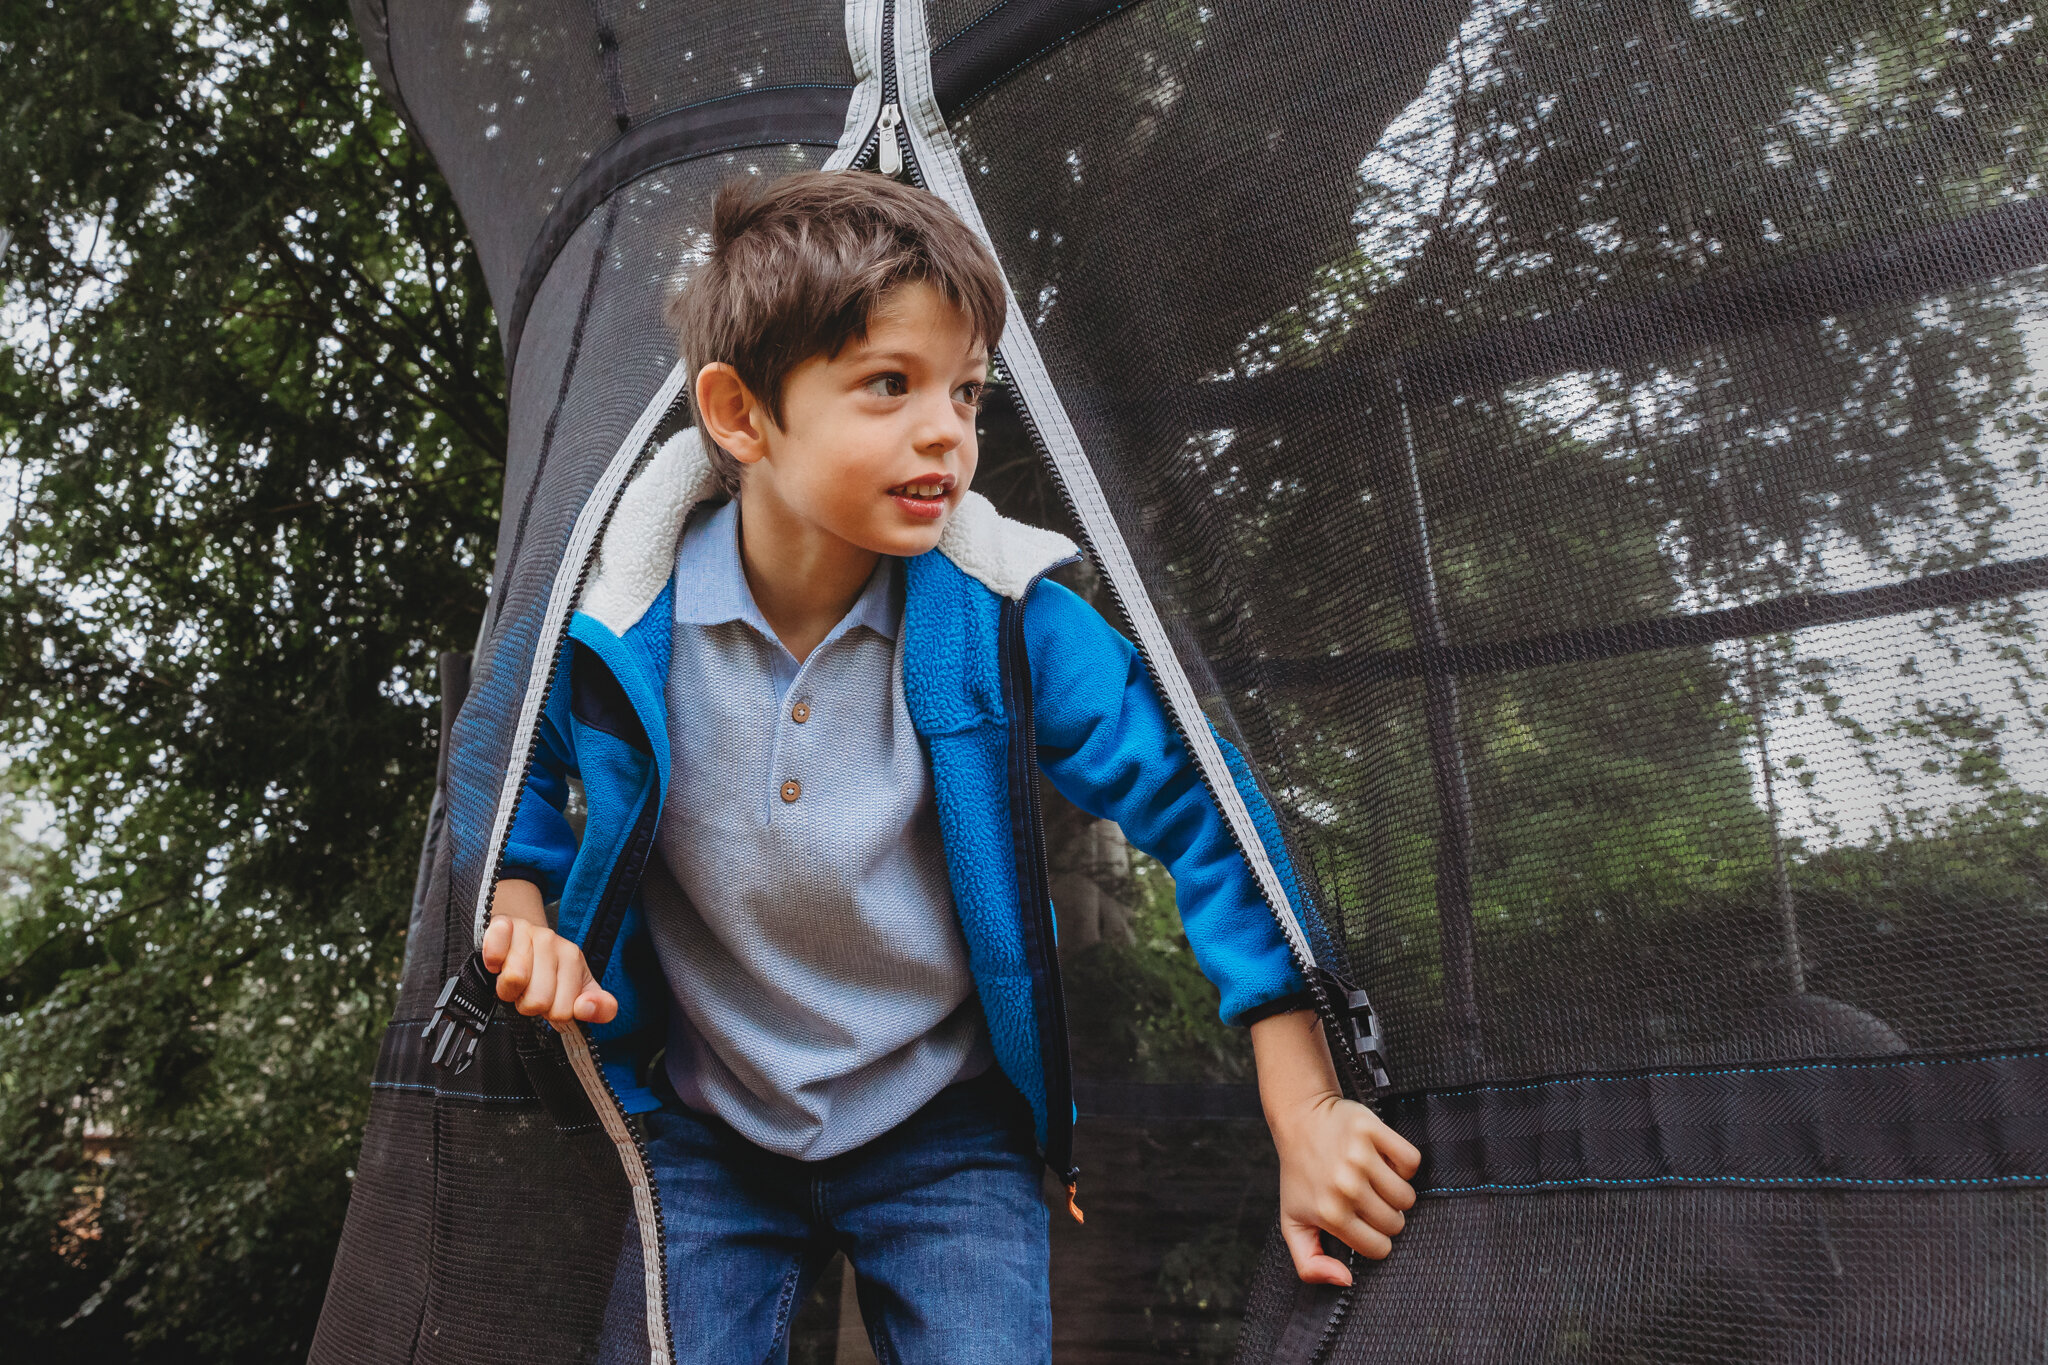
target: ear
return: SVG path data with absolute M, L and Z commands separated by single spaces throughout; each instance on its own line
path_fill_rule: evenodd
M 767 412 L 730 364 L 720 362 L 704 365 L 696 379 L 696 402 L 708 438 L 743 464 L 752 464 L 765 457 L 767 448 L 763 435 L 769 423 Z

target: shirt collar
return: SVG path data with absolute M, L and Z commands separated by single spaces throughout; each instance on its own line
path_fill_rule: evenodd
M 729 501 L 706 516 L 693 518 L 682 539 L 676 560 L 674 621 L 679 624 L 713 625 L 734 621 L 744 622 L 770 642 L 780 643 L 754 601 L 742 567 L 739 540 L 740 515 L 738 501 Z M 895 585 L 900 572 L 896 558 L 884 555 L 853 606 L 820 645 L 829 644 L 856 626 L 865 626 L 883 639 L 895 640 L 901 615 Z

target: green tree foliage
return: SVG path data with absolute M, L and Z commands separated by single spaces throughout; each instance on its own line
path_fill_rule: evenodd
M 478 625 L 504 442 L 501 360 L 480 277 L 443 185 L 377 92 L 340 2 L 288 0 L 228 5 L 140 0 L 115 6 L 15 4 L 0 14 L 0 63 L 9 137 L 0 143 L 0 322 L 0 746 L 11 781 L 52 826 L 0 903 L 0 1330 L 9 1359 L 284 1360 L 304 1357 L 347 1197 L 376 1040 L 390 1009 L 433 762 L 436 652 L 466 646 Z

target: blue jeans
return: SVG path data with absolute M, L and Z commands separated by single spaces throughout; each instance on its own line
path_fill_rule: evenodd
M 787 1361 L 791 1321 L 836 1250 L 854 1266 L 861 1313 L 881 1365 L 1029 1365 L 1050 1360 L 1049 1245 L 1030 1110 L 997 1068 L 948 1088 L 897 1128 L 850 1152 L 812 1163 L 756 1148 L 715 1117 L 672 1107 L 647 1115 L 648 1152 L 661 1202 L 668 1267 L 671 1324 L 678 1365 L 753 1365 Z

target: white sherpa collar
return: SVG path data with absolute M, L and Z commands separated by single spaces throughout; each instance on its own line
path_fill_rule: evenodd
M 694 427 L 670 436 L 627 486 L 600 543 L 597 568 L 583 594 L 580 609 L 620 637 L 639 621 L 672 575 L 677 543 L 692 508 L 718 494 L 719 486 Z M 955 509 L 936 547 L 959 569 L 1001 596 L 1019 600 L 1040 575 L 1078 553 L 1074 544 L 1062 534 L 1004 518 L 984 496 L 969 491 Z
M 960 570 L 1001 596 L 1020 601 L 1033 582 L 1050 568 L 1075 557 L 1078 552 L 1074 543 L 1062 534 L 1003 517 L 986 497 L 970 491 L 963 496 L 944 527 L 937 549 Z
M 672 575 L 677 542 L 690 509 L 717 493 L 719 486 L 693 427 L 674 434 L 660 447 L 624 491 L 602 538 L 595 572 L 583 593 L 580 609 L 620 637 L 640 619 Z

